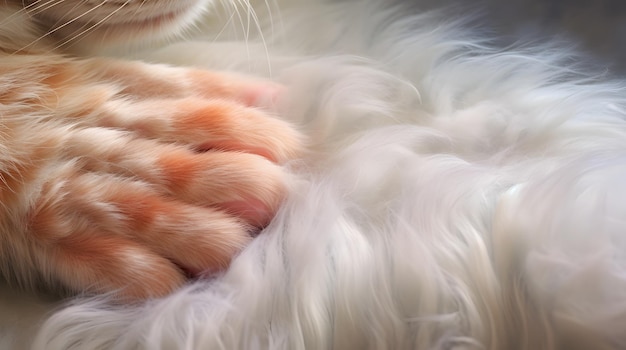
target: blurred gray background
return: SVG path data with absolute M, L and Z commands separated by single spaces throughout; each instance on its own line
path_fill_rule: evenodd
M 626 0 L 481 0 L 486 4 L 485 9 L 488 19 L 496 30 L 513 38 L 533 38 L 542 39 L 556 36 L 579 44 L 581 49 L 588 52 L 598 59 L 598 63 L 608 66 L 615 73 L 626 76 Z

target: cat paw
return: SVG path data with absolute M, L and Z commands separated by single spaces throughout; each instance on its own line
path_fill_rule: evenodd
M 227 268 L 231 261 L 274 216 L 286 194 L 287 176 L 282 165 L 302 153 L 303 137 L 288 123 L 274 116 L 268 107 L 284 94 L 283 88 L 273 83 L 243 79 L 232 83 L 229 88 L 214 92 L 198 90 L 181 97 L 171 93 L 150 98 L 125 95 L 115 96 L 90 109 L 79 122 L 70 126 L 49 126 L 58 135 L 47 170 L 38 181 L 40 187 L 27 216 L 29 234 L 36 243 L 24 250 L 35 253 L 39 271 L 49 283 L 58 283 L 74 292 L 111 293 L 125 302 L 166 295 L 187 282 L 188 278 L 214 274 Z M 63 105 L 63 95 L 59 94 L 59 105 Z

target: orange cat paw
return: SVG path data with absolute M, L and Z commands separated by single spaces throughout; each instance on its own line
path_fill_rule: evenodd
M 284 89 L 275 83 L 231 75 L 137 63 L 92 61 L 88 64 L 69 60 L 65 66 L 51 67 L 42 84 L 48 84 L 51 92 L 43 95 L 30 108 L 42 108 L 40 124 L 23 123 L 24 119 L 7 117 L 5 122 L 11 132 L 6 138 L 16 150 L 28 149 L 22 162 L 12 168 L 17 172 L 1 174 L 12 191 L 0 191 L 5 203 L 13 201 L 27 208 L 5 213 L 5 220 L 15 220 L 14 227 L 26 227 L 19 234 L 5 233 L 3 249 L 16 267 L 15 278 L 27 280 L 35 274 L 51 284 L 59 284 L 74 292 L 111 293 L 125 302 L 166 295 L 184 284 L 188 278 L 214 274 L 227 268 L 231 261 L 274 216 L 286 194 L 288 177 L 282 165 L 302 154 L 303 137 L 292 125 L 272 114 L 270 106 L 284 95 Z M 7 101 L 23 108 L 24 101 Z
M 58 280 L 70 289 L 98 293 L 114 292 L 125 301 L 166 295 L 184 283 L 185 277 L 189 272 L 217 271 L 227 267 L 230 261 L 251 239 L 252 226 L 244 220 L 228 213 L 218 206 L 198 206 L 159 192 L 158 186 L 141 181 L 116 175 L 81 171 L 75 168 L 68 168 L 64 174 L 45 184 L 45 194 L 34 207 L 30 217 L 30 231 L 45 248 L 40 256 L 45 262 L 52 275 L 46 277 Z

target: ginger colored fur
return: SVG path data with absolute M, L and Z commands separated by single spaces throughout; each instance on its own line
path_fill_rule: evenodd
M 113 293 L 123 300 L 135 300 L 166 295 L 184 283 L 188 275 L 195 276 L 224 269 L 258 229 L 268 223 L 284 196 L 285 176 L 279 164 L 296 156 L 300 148 L 300 136 L 289 125 L 255 106 L 258 101 L 276 98 L 280 93 L 280 87 L 270 82 L 222 73 L 92 57 L 73 57 L 64 51 L 62 29 L 45 36 L 52 23 L 70 22 L 71 18 L 62 17 L 46 22 L 55 12 L 45 10 L 89 3 L 77 0 L 54 0 L 50 2 L 0 2 L 0 273 L 21 287 L 58 286 L 74 292 Z M 177 2 L 152 1 L 149 15 L 160 16 L 159 7 L 166 8 Z M 148 29 L 172 31 L 184 24 L 156 23 Z M 116 1 L 98 8 L 91 13 L 124 7 Z M 109 10 L 100 17 L 115 18 L 116 11 Z M 145 24 L 139 23 L 134 32 L 146 31 Z M 131 8 L 141 1 L 124 2 Z M 121 13 L 127 17 L 140 11 Z

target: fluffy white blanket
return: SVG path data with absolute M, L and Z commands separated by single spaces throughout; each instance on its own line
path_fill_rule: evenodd
M 144 59 L 235 70 L 275 78 L 287 86 L 288 95 L 278 106 L 281 116 L 295 122 L 310 138 L 310 153 L 289 166 L 293 174 L 292 193 L 271 225 L 239 256 L 226 274 L 214 280 L 197 282 L 167 298 L 132 307 L 114 307 L 99 299 L 78 299 L 69 305 L 41 299 L 4 288 L 0 297 L 0 348 L 49 349 L 514 349 L 626 349 L 626 91 L 621 82 L 612 82 L 582 65 L 581 60 L 559 44 L 522 44 L 500 48 L 469 27 L 464 9 L 432 10 L 426 5 L 396 5 L 380 0 L 353 0 L 332 5 L 302 4 L 276 11 L 268 1 L 273 18 L 264 15 L 266 5 L 257 9 L 260 25 L 245 10 L 230 16 L 227 8 L 213 12 L 214 34 L 207 40 L 190 41 L 139 55 Z

